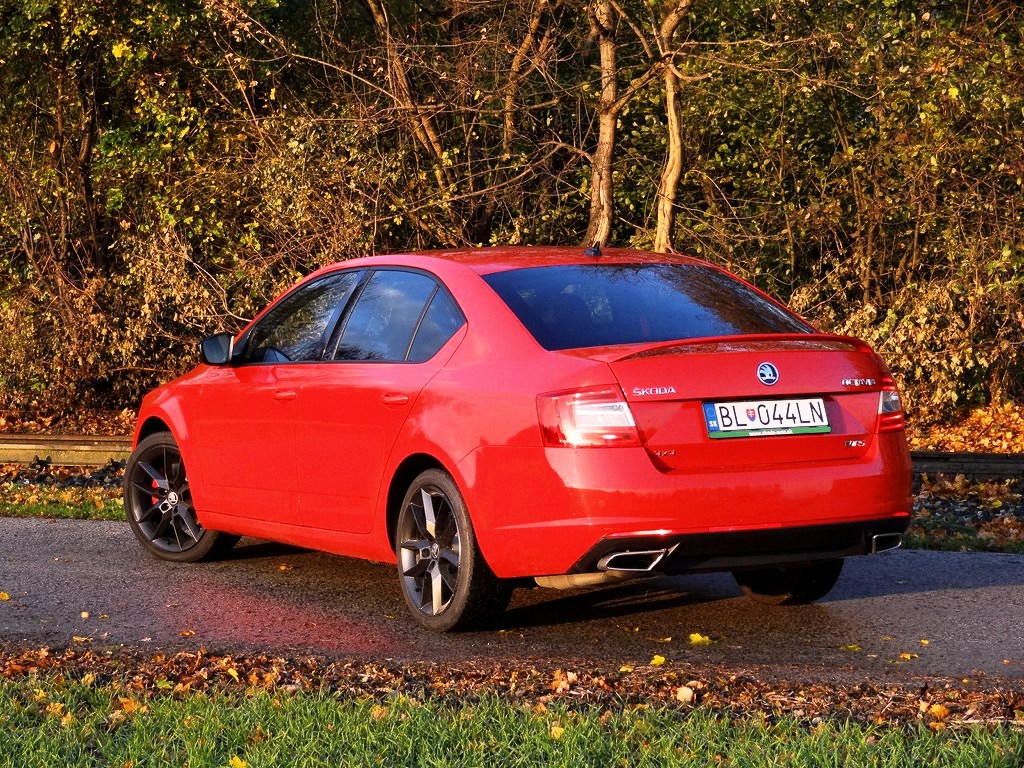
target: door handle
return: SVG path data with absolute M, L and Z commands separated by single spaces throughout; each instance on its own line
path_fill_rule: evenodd
M 405 405 L 409 403 L 410 399 L 409 395 L 402 393 L 387 393 L 382 396 L 382 403 L 390 407 L 396 407 Z
M 274 399 L 280 401 L 287 401 L 294 400 L 298 393 L 294 390 L 277 390 L 274 394 Z

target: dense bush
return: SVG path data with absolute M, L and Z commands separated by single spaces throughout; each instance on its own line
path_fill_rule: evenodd
M 421 4 L 404 0 L 364 0 L 352 5 L 324 0 L 127 0 L 0 0 L 0 160 L 7 178 L 0 199 L 0 407 L 66 410 L 82 403 L 111 407 L 133 406 L 144 389 L 191 366 L 197 339 L 217 329 L 235 328 L 298 275 L 326 262 L 374 252 L 494 243 L 578 243 L 587 230 L 601 88 L 597 39 L 615 33 L 618 78 L 626 94 L 616 108 L 613 242 L 647 247 L 655 243 L 658 180 L 670 145 L 663 74 L 670 63 L 679 77 L 683 170 L 674 202 L 673 246 L 730 266 L 825 328 L 866 337 L 888 358 L 919 418 L 941 418 L 961 404 L 1024 396 L 1021 349 L 1024 338 L 1024 15 L 1015 3 L 992 0 L 967 4 L 864 0 L 694 3 L 668 51 L 651 30 L 683 0 L 617 3 L 614 30 L 593 27 L 595 0 Z

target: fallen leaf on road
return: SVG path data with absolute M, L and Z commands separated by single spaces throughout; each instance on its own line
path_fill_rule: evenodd
M 691 633 L 689 636 L 689 641 L 692 645 L 699 646 L 711 645 L 712 641 L 710 637 L 697 633 Z
M 650 663 L 651 666 L 660 666 L 666 664 L 666 658 L 660 655 L 655 654 Z

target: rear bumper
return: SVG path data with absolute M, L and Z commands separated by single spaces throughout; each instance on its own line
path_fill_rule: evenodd
M 576 562 L 570 573 L 610 571 L 673 573 L 730 570 L 803 563 L 870 554 L 898 547 L 909 522 L 909 515 L 875 520 L 789 528 L 731 532 L 688 534 L 679 536 L 609 537 L 601 540 Z
M 782 463 L 750 467 L 724 467 L 695 473 L 658 471 L 643 448 L 576 449 L 493 446 L 476 450 L 458 465 L 459 482 L 465 496 L 481 551 L 497 576 L 509 578 L 597 571 L 600 559 L 615 551 L 672 550 L 656 570 L 685 571 L 721 570 L 859 555 L 872 551 L 872 537 L 902 533 L 908 525 L 912 508 L 910 456 L 902 432 L 880 434 L 866 453 L 849 461 Z

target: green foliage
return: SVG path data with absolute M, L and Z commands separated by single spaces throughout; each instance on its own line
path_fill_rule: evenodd
M 0 404 L 62 411 L 83 402 L 116 407 L 133 406 L 145 389 L 191 366 L 195 341 L 213 330 L 238 327 L 296 276 L 324 263 L 367 253 L 479 244 L 578 242 L 586 229 L 600 79 L 584 6 L 557 2 L 425 7 L 386 2 L 387 30 L 358 8 L 315 0 L 176 2 L 85 0 L 0 0 L 0 163 L 7 178 L 0 199 Z M 674 240 L 679 248 L 732 267 L 827 329 L 863 335 L 886 356 L 917 415 L 938 418 L 963 404 L 1024 396 L 1024 195 L 1024 11 L 1005 0 L 924 6 L 906 1 L 766 4 L 735 0 L 694 6 L 671 57 L 683 80 L 684 162 Z M 615 242 L 646 246 L 653 242 L 656 190 L 666 149 L 664 92 L 657 76 L 620 111 L 615 165 Z M 617 40 L 622 85 L 659 62 L 658 53 L 640 41 L 664 5 L 624 2 Z

